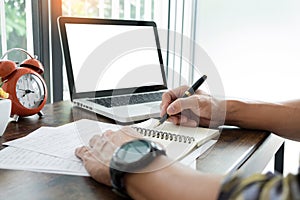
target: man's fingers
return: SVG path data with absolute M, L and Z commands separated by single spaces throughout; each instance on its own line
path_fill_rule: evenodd
M 168 119 L 168 121 L 172 122 L 172 123 L 177 125 L 185 123 L 189 120 L 186 116 L 182 115 L 172 115 L 174 116 L 170 116 Z
M 199 107 L 200 105 L 200 100 L 198 95 L 194 95 L 187 98 L 180 98 L 176 100 L 168 106 L 167 113 L 170 115 L 175 115 L 183 111 L 188 109 L 192 110 L 195 114 L 199 115 L 199 113 L 198 113 L 200 109 Z
M 124 135 L 135 138 L 140 138 L 141 136 L 137 131 L 132 128 L 128 126 L 123 127 L 120 131 L 124 134 Z
M 172 122 L 174 124 L 178 125 L 180 122 L 180 117 L 178 116 L 170 116 L 168 119 L 168 121 Z
M 169 107 L 169 102 L 168 104 L 167 104 L 162 105 L 161 103 L 160 108 L 160 117 L 163 117 L 165 115 L 168 105 Z
M 90 139 L 89 144 L 90 147 L 93 148 L 97 146 L 97 147 L 102 146 L 104 142 L 108 140 L 114 133 L 112 130 L 108 130 L 106 131 L 101 135 L 95 135 Z
M 162 97 L 162 101 L 160 105 L 161 112 L 160 115 L 163 116 L 166 112 L 167 108 L 169 105 L 173 100 L 172 101 L 172 96 L 171 92 L 166 92 L 168 93 L 164 93 Z
M 161 116 L 163 116 L 165 114 L 168 107 L 172 102 L 178 98 L 180 98 L 184 93 L 187 89 L 189 87 L 185 86 L 182 86 L 175 89 L 171 90 L 167 92 L 162 95 L 162 101 L 160 106 L 161 110 Z
M 186 122 L 182 122 L 181 125 L 190 127 L 194 127 L 198 126 L 198 125 L 197 121 L 193 120 L 187 120 Z
M 92 147 L 96 146 L 96 142 L 97 144 L 100 139 L 101 141 L 101 136 L 99 135 L 95 135 L 89 140 L 89 144 L 91 148 Z
M 162 95 L 162 102 L 168 102 L 176 99 L 182 96 L 185 90 L 186 87 L 187 89 L 187 86 L 181 86 L 181 87 L 171 90 L 170 90 Z
M 81 146 L 83 147 L 76 148 L 75 153 L 76 156 L 82 160 L 84 160 L 85 156 L 86 158 L 87 152 L 91 151 L 89 150 L 91 149 L 85 146 Z

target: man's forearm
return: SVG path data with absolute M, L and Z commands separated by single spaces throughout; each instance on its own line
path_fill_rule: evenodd
M 163 168 L 150 172 L 138 173 L 130 174 L 126 175 L 125 182 L 126 188 L 131 197 L 135 199 L 216 199 L 218 195 L 220 188 L 222 176 L 204 174 L 182 165 L 180 163 L 171 161 L 170 159 L 164 156 L 162 156 L 155 161 L 157 165 L 166 166 Z M 168 165 L 164 164 L 168 163 Z
M 300 107 L 294 106 L 290 104 L 284 103 L 278 103 L 250 102 L 251 103 L 241 101 L 231 100 L 227 100 L 227 109 L 226 124 L 231 125 L 235 125 L 243 128 L 247 128 L 265 130 L 270 131 L 284 137 L 300 141 L 300 134 L 298 133 L 300 130 Z

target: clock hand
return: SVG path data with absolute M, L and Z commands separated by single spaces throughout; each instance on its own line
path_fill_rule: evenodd
M 27 94 L 32 93 L 36 93 L 34 91 L 27 89 L 22 91 L 26 91 L 25 92 L 23 95 L 24 98 Z

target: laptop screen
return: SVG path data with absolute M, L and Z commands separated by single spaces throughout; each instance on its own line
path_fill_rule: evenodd
M 67 45 L 67 55 L 64 47 L 65 58 L 68 76 L 73 77 L 68 82 L 73 81 L 73 92 L 78 93 L 88 93 L 97 91 L 103 94 L 108 92 L 119 91 L 129 89 L 131 93 L 138 88 L 145 88 L 161 86 L 166 86 L 164 71 L 156 28 L 154 23 L 141 22 L 116 20 L 91 20 L 85 19 L 90 23 L 76 22 L 73 17 L 69 22 L 66 19 L 63 24 L 63 33 L 62 40 L 63 44 Z

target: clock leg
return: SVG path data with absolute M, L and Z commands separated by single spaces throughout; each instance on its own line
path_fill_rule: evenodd
M 15 114 L 12 116 L 12 121 L 18 122 L 19 116 Z
M 38 117 L 43 117 L 44 115 L 45 114 L 41 111 L 40 110 L 37 114 L 40 116 Z

